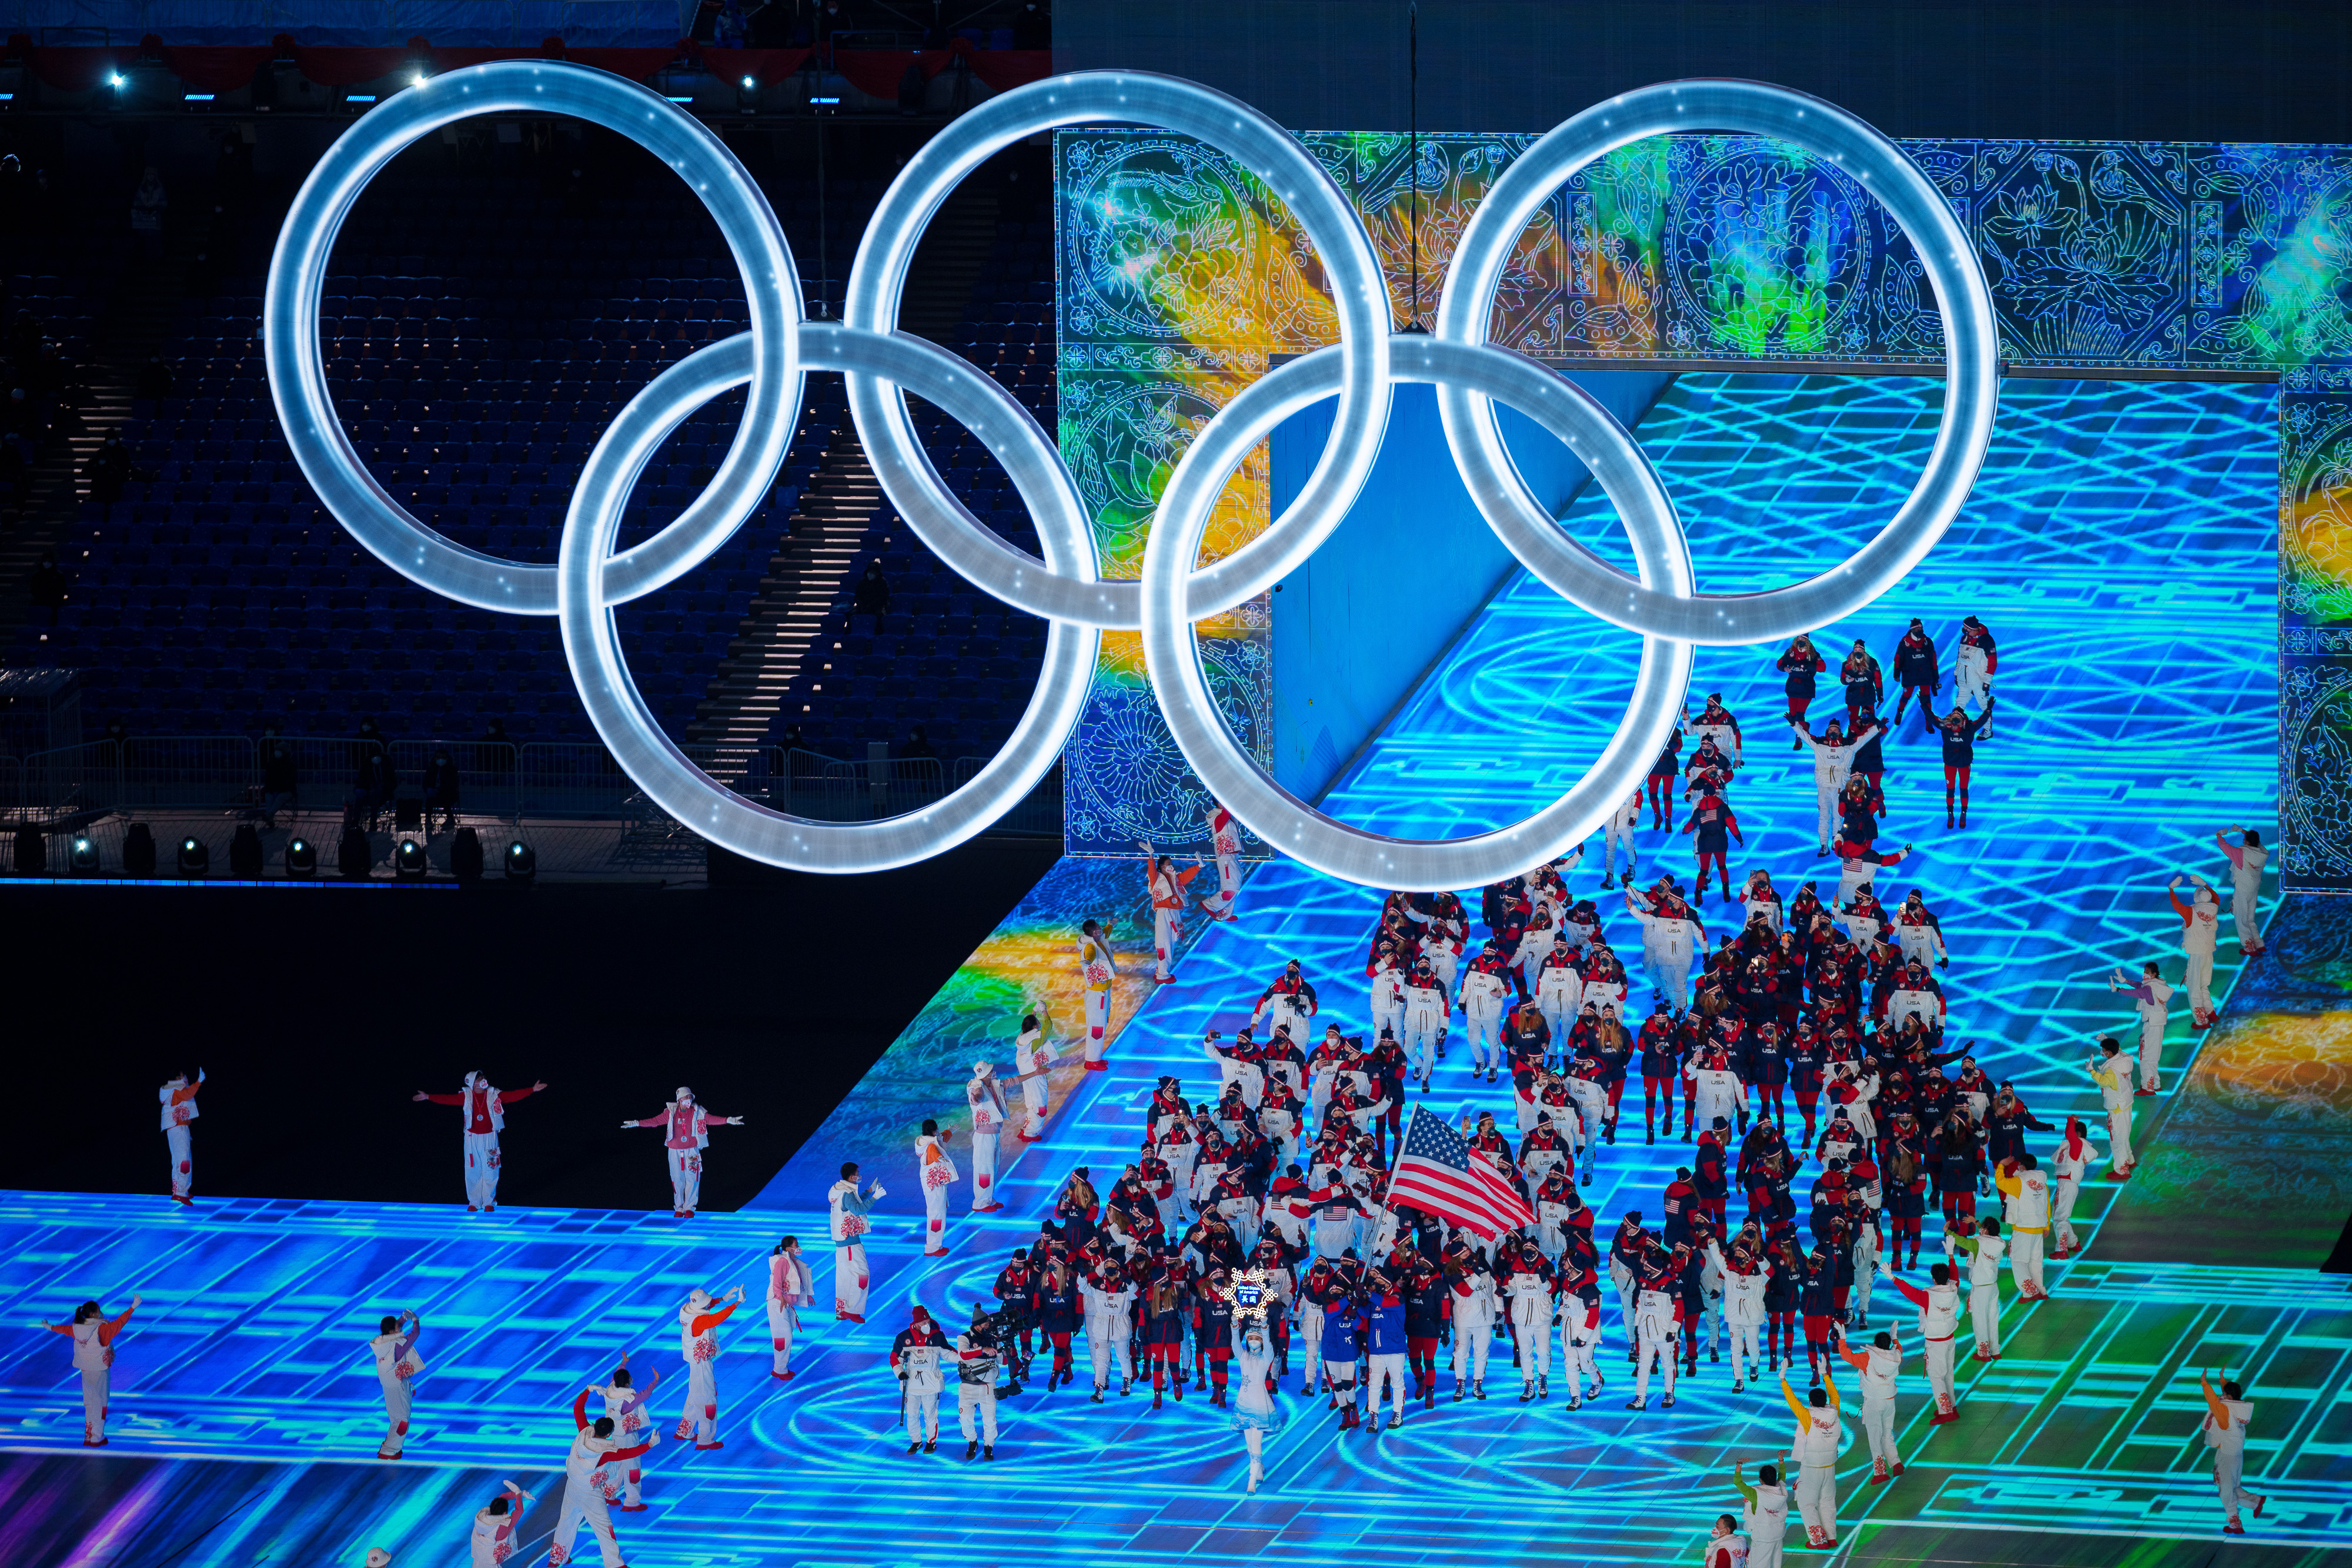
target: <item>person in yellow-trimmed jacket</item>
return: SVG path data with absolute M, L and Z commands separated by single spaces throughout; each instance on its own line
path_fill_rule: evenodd
M 1824 1367 L 1824 1386 L 1811 1390 L 1809 1402 L 1801 1402 L 1790 1389 L 1784 1372 L 1781 1381 L 1783 1395 L 1797 1422 L 1788 1457 L 1796 1472 L 1795 1500 L 1811 1546 L 1820 1550 L 1834 1546 L 1836 1498 L 1835 1467 L 1842 1433 L 1842 1402 L 1832 1374 Z

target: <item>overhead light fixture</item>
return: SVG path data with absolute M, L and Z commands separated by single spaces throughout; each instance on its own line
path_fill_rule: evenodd
M 401 880 L 411 881 L 424 878 L 429 871 L 429 862 L 425 850 L 415 839 L 404 837 L 395 849 L 394 866 L 396 877 Z
M 529 883 L 534 880 L 536 873 L 535 854 L 528 844 L 519 840 L 510 843 L 504 860 L 505 877 L 511 883 Z
M 289 878 L 312 876 L 317 871 L 317 849 L 310 841 L 298 836 L 289 840 L 285 848 L 284 856 L 285 870 Z
M 70 873 L 79 876 L 95 875 L 100 872 L 102 863 L 99 850 L 94 841 L 88 834 L 77 834 L 72 841 L 69 851 L 68 865 Z
M 203 840 L 192 835 L 184 838 L 180 842 L 177 854 L 178 870 L 182 875 L 201 877 L 208 873 L 209 861 L 208 848 Z

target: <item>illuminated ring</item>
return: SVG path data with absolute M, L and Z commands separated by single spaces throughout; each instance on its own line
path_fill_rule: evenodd
M 319 335 L 320 295 L 332 246 L 352 205 L 375 172 L 416 139 L 462 119 L 499 112 L 553 112 L 602 124 L 646 148 L 684 177 L 715 218 L 745 279 L 753 352 L 749 395 L 734 442 L 703 493 L 662 531 L 617 558 L 602 575 L 613 603 L 634 599 L 672 581 L 725 541 L 761 502 L 780 468 L 799 416 L 803 381 L 796 330 L 803 314 L 799 282 L 781 225 L 754 181 L 718 138 L 660 95 L 618 76 L 560 62 L 513 60 L 456 69 L 394 96 L 370 111 L 333 143 L 308 177 L 285 219 L 270 267 L 264 307 L 266 363 L 277 412 L 297 461 L 324 506 L 364 548 L 397 572 L 432 591 L 476 608 L 526 614 L 554 615 L 559 599 L 555 567 L 504 559 L 457 545 L 413 517 L 370 475 L 341 426 L 327 387 Z
M 1281 519 L 1230 556 L 1192 574 L 1186 608 L 1195 620 L 1221 612 L 1263 592 L 1312 552 L 1347 514 L 1376 460 L 1390 410 L 1390 304 L 1383 274 L 1357 209 L 1297 138 L 1253 108 L 1219 91 L 1177 78 L 1140 72 L 1090 72 L 1055 77 L 995 97 L 961 116 L 913 156 L 889 188 L 865 233 L 845 288 L 845 320 L 886 336 L 895 330 L 908 267 L 929 219 L 963 177 L 1004 147 L 1054 127 L 1100 121 L 1141 124 L 1190 135 L 1235 159 L 1284 203 L 1313 245 L 1338 308 L 1341 362 L 1337 415 L 1316 469 Z M 918 537 L 951 569 L 992 598 L 1045 619 L 1108 629 L 1134 629 L 1141 624 L 1140 592 L 1131 582 L 1104 583 L 1055 572 L 983 526 L 949 491 L 920 444 L 901 396 L 873 377 L 852 371 L 847 385 L 850 412 L 884 492 Z M 1066 489 L 1069 507 L 1083 512 L 1075 486 L 1056 453 L 1049 477 Z
M 1584 779 L 1548 807 L 1509 827 L 1458 840 L 1401 840 L 1349 826 L 1316 810 L 1281 786 L 1233 741 L 1202 677 L 1193 627 L 1179 597 L 1216 498 L 1240 462 L 1284 420 L 1331 393 L 1342 367 L 1328 349 L 1286 363 L 1238 395 L 1206 425 L 1170 477 L 1146 545 L 1142 573 L 1144 658 L 1155 692 L 1179 748 L 1207 790 L 1271 847 L 1320 872 L 1365 886 L 1432 890 L 1483 885 L 1519 873 L 1581 841 L 1636 788 L 1676 725 L 1695 658 L 1689 642 L 1647 635 L 1625 719 Z M 1400 333 L 1391 343 L 1394 372 L 1400 379 L 1472 388 L 1484 398 L 1506 401 L 1567 444 L 1591 468 L 1627 528 L 1643 585 L 1677 599 L 1696 591 L 1686 538 L 1663 485 L 1631 434 L 1588 392 L 1522 356 L 1490 346 Z M 1512 474 L 1517 502 L 1541 522 L 1529 527 L 1511 510 L 1489 523 L 1513 553 L 1549 582 L 1574 548 Z
M 1004 747 L 971 779 L 932 806 L 877 821 L 836 822 L 781 813 L 736 793 L 696 766 L 661 730 L 629 674 L 619 646 L 606 578 L 626 502 L 645 464 L 677 426 L 714 396 L 752 377 L 759 350 L 747 333 L 705 348 L 667 371 L 632 400 L 592 452 L 572 497 L 557 561 L 559 623 L 567 661 L 592 722 L 622 770 L 677 821 L 719 846 L 768 864 L 838 873 L 884 870 L 935 856 L 982 831 L 1024 797 L 1054 765 L 1086 700 L 1100 640 L 1097 630 L 1052 621 L 1036 691 Z M 910 335 L 884 336 L 820 321 L 801 328 L 803 366 L 890 380 L 957 417 L 1048 451 L 1051 442 L 1008 392 L 961 359 Z M 1092 531 L 1082 513 L 1057 505 L 1034 463 L 1007 464 L 1037 524 L 1047 570 L 1083 582 L 1095 570 Z
M 1703 79 L 1644 87 L 1580 112 L 1537 141 L 1502 172 L 1465 227 L 1448 271 L 1436 318 L 1436 336 L 1465 344 L 1484 342 L 1494 297 L 1506 263 L 1535 211 L 1567 180 L 1607 152 L 1651 136 L 1703 130 L 1731 130 L 1793 143 L 1824 157 L 1877 197 L 1912 242 L 1936 296 L 1947 345 L 1947 392 L 1938 435 L 1919 480 L 1888 525 L 1844 563 L 1811 580 L 1753 594 L 1677 596 L 1640 583 L 1577 546 L 1554 588 L 1581 608 L 1624 629 L 1709 645 L 1773 643 L 1822 627 L 1864 608 L 1894 585 L 1934 547 L 1964 503 L 1988 448 L 1999 392 L 1999 342 L 1990 294 L 1972 244 L 1940 193 L 1900 149 L 1867 124 L 1824 100 L 1782 88 L 1748 81 Z M 1448 444 L 1474 499 L 1491 524 L 1518 505 L 1490 397 L 1468 385 L 1448 382 L 1437 393 Z

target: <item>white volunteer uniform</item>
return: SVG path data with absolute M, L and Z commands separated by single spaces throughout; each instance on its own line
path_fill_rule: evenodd
M 394 1333 L 374 1335 L 368 1342 L 386 1410 L 387 1433 L 380 1448 L 379 1458 L 399 1458 L 403 1451 L 404 1436 L 409 1425 L 413 1396 L 411 1381 L 425 1364 L 412 1344 L 403 1355 L 400 1346 L 406 1334 L 396 1330 Z
M 172 1191 L 174 1197 L 184 1198 L 192 1193 L 192 1137 L 189 1124 L 200 1113 L 193 1092 L 175 1100 L 188 1086 L 180 1080 L 180 1091 L 168 1082 L 159 1089 L 160 1125 L 166 1137 L 171 1170 Z M 197 1084 L 200 1088 L 205 1077 L 200 1070 Z
M 2202 1424 L 2202 1435 L 2206 1445 L 2213 1453 L 2215 1484 L 2229 1522 L 2235 1525 L 2241 1521 L 2241 1508 L 2252 1504 L 2254 1500 L 2242 1489 L 2243 1446 L 2252 1406 L 2249 1401 L 2222 1399 L 2216 1396 L 2231 1417 L 2227 1427 L 2218 1427 L 2209 1408 Z
M 2139 1086 L 2151 1089 L 2158 1082 L 2163 1040 L 2173 988 L 2161 978 L 2143 975 L 2138 982 L 2149 994 L 2134 1003 L 2140 1021 Z
M 509 1512 L 494 1513 L 487 1507 L 477 1511 L 474 1516 L 469 1542 L 468 1568 L 499 1568 L 509 1560 L 514 1551 L 513 1530 L 519 1520 L 520 1500 L 510 1500 Z
M 1836 1502 L 1835 1467 L 1843 1425 L 1836 1406 L 1807 1406 L 1800 1418 L 1790 1449 L 1790 1463 L 1796 1471 L 1795 1498 L 1801 1520 L 1811 1537 L 1817 1531 L 1824 1540 L 1834 1540 Z
M 1748 1536 L 1748 1568 L 1781 1568 L 1787 1523 L 1788 1494 L 1783 1484 L 1756 1485 L 1754 1502 L 1743 1502 L 1744 1521 Z
M 584 1523 L 590 1528 L 605 1568 L 624 1568 L 600 1469 L 603 1456 L 626 1446 L 616 1438 L 597 1438 L 591 1428 L 583 1428 L 575 1436 L 564 1465 L 565 1486 L 559 1520 L 551 1542 L 549 1563 L 558 1566 L 571 1562 L 578 1528 Z
M 1204 901 L 1204 912 L 1213 918 L 1226 918 L 1231 916 L 1237 896 L 1240 876 L 1241 835 L 1239 826 L 1229 811 L 1220 805 L 1212 819 L 1214 863 L 1220 883 L 1218 894 Z
M 111 1347 L 105 1343 L 101 1333 L 106 1319 L 96 1316 L 71 1325 L 71 1361 L 80 1376 L 85 1414 L 85 1443 L 103 1443 L 110 1391 L 110 1367 L 115 1358 Z
M 1999 1355 L 1999 1326 L 2000 1306 L 1998 1281 L 2000 1261 L 2007 1247 L 2001 1238 L 1980 1235 L 1975 1238 L 1976 1247 L 1969 1269 L 1969 1306 L 1979 1359 L 1989 1359 Z
M 1864 1354 L 1867 1364 L 1859 1370 L 1863 1394 L 1863 1423 L 1874 1465 L 1881 1473 L 1889 1473 L 1902 1462 L 1895 1443 L 1896 1385 L 1904 1354 L 1898 1340 L 1891 1348 L 1867 1347 Z M 1872 1277 L 1858 1274 L 1858 1280 Z
M 2259 845 L 2246 845 L 2240 849 L 2231 869 L 2232 911 L 2236 935 L 2242 949 L 2260 945 L 2259 900 L 2262 877 L 2267 859 L 2267 849 Z
M 2085 1136 L 2079 1155 L 2070 1152 L 2070 1141 L 2063 1139 L 2051 1166 L 2054 1183 L 2053 1218 L 2057 1251 L 2063 1256 L 2078 1249 L 2078 1239 L 2070 1222 L 2082 1183 L 2099 1157 L 2095 1145 Z
M 2051 1197 L 2047 1177 L 2038 1169 L 2021 1169 L 2015 1174 L 2020 1190 L 2006 1200 L 2011 1228 L 2009 1242 L 2012 1273 L 2021 1292 L 2035 1295 L 2043 1294 L 2042 1267 L 2045 1239 L 2050 1225 Z
M 926 1209 L 924 1256 L 940 1256 L 947 1252 L 944 1238 L 948 1186 L 960 1178 L 960 1172 L 945 1152 L 943 1136 L 919 1134 L 913 1144 Z
M 973 1173 L 971 1207 L 973 1212 L 991 1212 L 1003 1207 L 996 1197 L 995 1166 L 1003 1128 L 1009 1115 L 1002 1088 L 995 1080 L 992 1069 L 976 1072 L 966 1085 L 967 1103 L 971 1116 Z
M 2210 1017 L 2214 1009 L 2210 989 L 2215 948 L 2219 938 L 2220 904 L 2210 889 L 2199 885 L 2191 894 L 2191 915 L 2185 920 L 2180 940 L 2187 963 L 2186 982 L 2193 1012 L 2200 1018 Z
M 1957 1408 L 1954 1383 L 1954 1341 L 1959 1312 L 1959 1291 L 1957 1283 L 1931 1284 L 1923 1292 L 1927 1299 L 1919 1310 L 1919 1326 L 1923 1341 L 1923 1362 L 1939 1415 L 1948 1418 Z
M 652 1391 L 652 1385 L 642 1392 L 618 1384 L 597 1387 L 593 1392 L 602 1404 L 602 1414 L 614 1421 L 614 1436 L 625 1448 L 653 1444 L 658 1437 L 644 1408 L 644 1400 Z M 641 1508 L 642 1457 L 627 1460 L 622 1486 L 625 1511 L 636 1511 Z
M 1087 1032 L 1084 1058 L 1088 1064 L 1102 1061 L 1106 1045 L 1111 986 L 1117 972 L 1114 952 L 1107 939 L 1081 932 L 1077 943 L 1077 961 L 1084 995 Z M 1163 934 L 1159 937 L 1163 974 L 1173 936 Z M 1174 912 L 1155 910 L 1155 927 L 1165 927 Z M 1043 1082 L 1034 1080 L 1024 1082 L 1038 1084 L 1038 1095 L 1033 1108 L 1043 1110 Z
M 698 1448 L 718 1447 L 715 1359 L 719 1352 L 716 1337 L 718 1324 L 710 1323 L 698 1334 L 693 1331 L 696 1321 L 727 1309 L 703 1292 L 697 1291 L 700 1305 L 691 1299 L 678 1310 L 681 1354 L 687 1367 L 687 1393 L 677 1436 L 681 1441 L 691 1437 Z
M 2112 1149 L 2112 1168 L 2128 1176 L 2136 1163 L 2130 1137 L 2133 1105 L 2130 1060 L 2119 1051 L 2112 1057 L 2103 1056 L 2094 1061 L 2091 1069 L 2107 1113 Z
M 770 1281 L 765 1299 L 774 1359 L 771 1373 L 778 1377 L 789 1378 L 792 1344 L 799 1327 L 798 1308 L 814 1303 L 815 1297 L 813 1275 L 804 1259 L 796 1252 L 772 1254 L 770 1260 Z
M 1045 1073 L 1054 1061 L 1054 1051 L 1039 1029 L 1022 1031 L 1014 1041 L 1015 1071 L 1019 1074 L 1025 1114 L 1021 1137 L 1033 1142 L 1041 1139 L 1048 1100 L 1048 1087 Z
M 870 1227 L 866 1217 L 872 1202 L 886 1195 L 877 1181 L 863 1194 L 854 1179 L 840 1179 L 828 1189 L 829 1235 L 835 1249 L 836 1272 L 835 1304 L 837 1317 L 862 1319 L 871 1280 L 865 1239 Z

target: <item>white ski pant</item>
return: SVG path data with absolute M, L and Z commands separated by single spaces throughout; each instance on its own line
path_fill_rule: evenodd
M 1834 1539 L 1836 1533 L 1835 1516 L 1837 1503 L 1834 1464 L 1808 1464 L 1797 1467 L 1795 1499 L 1803 1522 L 1809 1532 L 1818 1530 L 1824 1538 Z
M 1482 1385 L 1491 1347 L 1492 1325 L 1467 1325 L 1457 1323 L 1454 1331 L 1453 1364 L 1457 1387 L 1465 1383 Z
M 560 1519 L 553 1536 L 549 1562 L 558 1566 L 572 1561 L 577 1531 L 583 1522 L 588 1526 L 599 1549 L 604 1568 L 624 1568 L 606 1500 L 593 1479 L 584 1484 L 567 1480 Z
M 967 1442 L 978 1440 L 991 1449 L 996 1444 L 998 1433 L 995 1390 L 992 1385 L 958 1384 L 958 1414 L 961 1431 Z
M 1971 1284 L 1969 1300 L 1969 1313 L 1978 1353 L 1987 1357 L 1999 1354 L 1999 1321 L 2000 1302 L 1998 1283 Z
M 943 1181 L 935 1184 L 926 1181 L 923 1188 L 926 1219 L 924 1251 L 928 1257 L 945 1253 L 945 1227 L 948 1183 Z
M 477 1134 L 469 1132 L 464 1134 L 465 1178 L 469 1207 L 487 1208 L 495 1204 L 501 1161 L 497 1133 Z
M 190 1125 L 181 1123 L 165 1130 L 171 1169 L 172 1193 L 176 1197 L 189 1197 L 192 1192 L 192 1140 Z
M 938 1433 L 940 1389 L 935 1386 L 918 1387 L 909 1384 L 905 1392 L 905 1427 L 910 1444 L 935 1440 Z
M 81 1369 L 81 1378 L 85 1419 L 85 1439 L 96 1443 L 104 1439 L 109 1404 L 110 1369 L 100 1367 Z
M 1925 1370 L 1939 1414 L 1948 1414 L 1957 1408 L 1954 1378 L 1955 1340 L 1948 1337 L 1927 1339 L 1924 1353 Z
M 1499 1068 L 1502 1056 L 1498 1033 L 1500 1015 L 1490 1013 L 1468 1015 L 1468 1026 L 1474 1069 Z
M 1104 1057 L 1110 998 L 1108 991 L 1089 989 L 1084 994 L 1087 1033 L 1084 1060 L 1088 1062 L 1101 1061 Z M 1045 1103 L 1045 1084 L 1043 1080 L 1028 1080 L 1024 1088 L 1034 1084 L 1032 1134 L 1039 1133 Z M 1163 938 L 1160 943 L 1161 974 L 1165 976 L 1171 942 Z
M 2043 1293 L 2042 1268 L 2045 1232 L 2039 1230 L 2013 1230 L 2010 1239 L 2010 1253 L 2013 1276 L 2021 1290 Z
M 2200 1015 L 2210 1015 L 2212 1010 L 2211 985 L 2214 954 L 2212 946 L 2201 944 L 2184 948 L 2187 964 L 2187 984 L 2192 1010 Z
M 2110 1108 L 2107 1112 L 2111 1144 L 2111 1168 L 2128 1174 L 2137 1163 L 2130 1141 L 2132 1109 L 2127 1103 L 2120 1107 Z
M 1181 932 L 1181 913 L 1176 910 L 1154 907 L 1154 941 L 1157 964 L 1156 977 L 1164 980 L 1171 977 L 1176 946 Z
M 2080 1191 L 2080 1181 L 2073 1179 L 2062 1179 L 2056 1183 L 2053 1201 L 2053 1222 L 2059 1250 L 2070 1253 L 2077 1249 L 2078 1239 L 2071 1224 L 2071 1218 Z
M 717 1443 L 717 1398 L 715 1382 L 715 1361 L 692 1360 L 688 1363 L 687 1392 L 677 1437 L 682 1439 L 691 1437 L 698 1447 Z
M 1676 1370 L 1675 1340 L 1670 1336 L 1662 1339 L 1636 1334 L 1636 1352 L 1635 1398 L 1645 1399 L 1653 1364 L 1663 1363 L 1664 1391 L 1668 1396 L 1674 1394 Z
M 1895 1403 L 1893 1398 L 1865 1395 L 1862 1409 L 1863 1424 L 1874 1463 L 1890 1469 L 1900 1461 L 1895 1444 Z
M 1573 1393 L 1580 1396 L 1586 1378 L 1596 1387 L 1604 1380 L 1596 1361 L 1601 1332 L 1598 1324 L 1589 1329 L 1583 1325 L 1581 1302 L 1568 1306 L 1562 1325 L 1564 1370 L 1579 1381 Z
M 870 1281 L 870 1274 L 866 1248 L 862 1240 L 851 1240 L 836 1245 L 836 1273 L 835 1298 L 837 1316 L 863 1317 Z
M 673 1195 L 674 1211 L 689 1212 L 698 1207 L 702 1166 L 701 1151 L 696 1148 L 667 1149 Z
M 2241 1522 L 2241 1508 L 2252 1505 L 2253 1499 L 2241 1485 L 2242 1471 L 2242 1449 L 2217 1447 L 2214 1450 L 2216 1489 L 2224 1510 L 2227 1522 L 2233 1524 Z
M 408 1379 L 379 1373 L 379 1381 L 384 1402 L 387 1418 L 387 1433 L 380 1448 L 380 1457 L 397 1458 L 402 1454 L 412 1407 L 412 1389 Z
M 1551 1341 L 1549 1330 L 1549 1298 L 1513 1302 L 1511 1319 L 1518 1349 L 1523 1386 L 1533 1387 L 1539 1375 L 1548 1379 L 1551 1360 Z
M 795 1333 L 793 1309 L 771 1299 L 766 1304 L 773 1356 L 772 1373 L 780 1374 L 789 1373 L 790 1355 Z
M 1000 1136 L 998 1129 L 992 1126 L 986 1129 L 974 1128 L 971 1154 L 972 1175 L 971 1208 L 976 1213 L 998 1205 L 995 1196 L 995 1169 Z
M 1402 1418 L 1408 1395 L 1407 1357 L 1402 1352 L 1374 1353 L 1370 1355 L 1367 1377 L 1366 1409 L 1376 1416 L 1384 1384 L 1390 1392 L 1394 1417 Z

